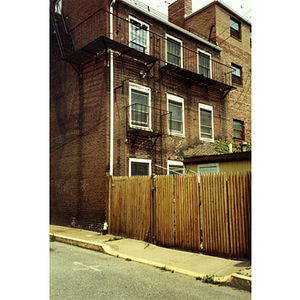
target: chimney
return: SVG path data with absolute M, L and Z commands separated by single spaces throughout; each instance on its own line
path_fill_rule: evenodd
M 192 13 L 192 0 L 176 0 L 176 1 L 169 5 L 168 8 L 168 21 L 183 28 L 184 26 L 184 18 Z

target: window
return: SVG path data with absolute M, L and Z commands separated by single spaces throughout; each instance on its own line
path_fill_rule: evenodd
M 139 85 L 133 83 L 129 83 L 129 89 L 130 97 L 129 95 L 130 115 L 130 126 L 133 127 L 147 130 L 151 130 L 151 108 L 150 106 L 151 92 L 150 88 Z
M 168 127 L 169 133 L 172 134 L 184 135 L 184 99 L 173 95 L 167 94 L 168 106 L 168 112 L 169 110 L 168 119 L 169 117 Z
M 211 78 L 211 54 L 199 49 L 198 50 L 198 73 L 208 78 Z
M 142 159 L 130 158 L 129 161 L 129 175 L 132 176 L 150 176 L 151 174 L 151 160 L 147 159 Z
M 198 174 L 214 173 L 218 173 L 219 171 L 219 163 L 212 163 L 208 164 L 199 164 L 198 167 Z
M 200 139 L 203 140 L 212 140 L 214 139 L 213 126 L 213 107 L 208 105 L 200 104 L 199 105 L 199 109 L 200 129 Z
M 250 47 L 252 47 L 252 29 L 250 27 Z
M 232 64 L 232 82 L 240 85 L 242 84 L 242 68 L 236 65 Z
M 243 139 L 244 137 L 244 123 L 243 121 L 233 120 L 234 137 L 235 138 L 239 139 Z
M 130 47 L 147 54 L 149 54 L 149 46 L 148 48 L 149 42 L 149 25 L 130 16 L 129 19 L 129 35 Z
M 181 67 L 182 67 L 182 41 L 173 37 L 169 36 L 171 35 L 166 34 L 166 39 L 167 47 L 166 45 L 167 51 L 166 55 L 167 57 L 167 63 Z
M 184 174 L 184 166 L 183 162 L 175 161 L 168 160 L 168 169 L 167 174 L 170 175 L 180 174 Z
M 230 24 L 231 36 L 235 37 L 239 39 L 241 38 L 240 32 L 241 24 L 240 22 L 232 18 L 230 18 Z

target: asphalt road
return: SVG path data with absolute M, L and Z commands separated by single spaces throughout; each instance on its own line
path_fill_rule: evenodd
M 251 295 L 249 292 L 228 287 L 215 285 L 204 283 L 192 277 L 166 271 L 163 271 L 158 268 L 110 256 L 109 255 L 56 242 L 50 242 L 50 300 L 61 299 L 159 299 L 231 299 L 251 299 Z

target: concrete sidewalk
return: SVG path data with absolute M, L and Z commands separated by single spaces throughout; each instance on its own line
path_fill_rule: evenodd
M 126 238 L 115 240 L 113 235 L 101 235 L 96 232 L 54 225 L 50 225 L 50 238 L 54 235 L 55 241 L 62 242 L 89 249 L 98 251 L 121 258 L 128 259 L 157 267 L 164 267 L 175 272 L 195 277 L 202 277 L 206 275 L 215 275 L 214 280 L 225 283 L 228 285 L 248 290 L 251 290 L 251 265 L 249 261 L 236 260 L 232 260 L 195 253 L 170 249 L 153 245 L 142 241 Z

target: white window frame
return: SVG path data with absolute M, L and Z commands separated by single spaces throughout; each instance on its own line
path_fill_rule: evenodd
M 171 175 L 170 174 L 169 166 L 172 165 L 174 165 L 180 167 L 182 167 L 183 171 L 182 175 L 183 174 L 185 174 L 185 172 L 184 163 L 179 161 L 168 160 L 167 163 L 167 175 Z
M 133 20 L 140 23 L 143 27 L 143 25 L 147 26 L 146 43 L 146 45 L 142 45 L 140 46 L 145 47 L 145 54 L 149 54 L 150 37 L 149 32 L 149 28 L 150 28 L 149 24 L 146 23 L 132 16 L 129 16 L 129 46 L 131 42 L 131 25 L 132 25 L 130 21 Z M 134 49 L 138 51 L 140 50 L 133 48 Z
M 203 167 L 217 167 L 217 169 L 216 173 L 219 173 L 219 163 L 210 163 L 206 164 L 198 164 L 197 167 L 197 172 L 200 176 L 201 172 L 200 174 L 200 168 Z
M 178 67 L 183 68 L 183 44 L 182 40 L 179 39 L 171 35 L 166 33 L 165 36 L 166 41 L 165 48 L 165 53 L 166 63 L 168 64 L 172 64 L 173 66 L 173 64 L 168 62 L 168 57 L 167 53 L 168 55 L 167 48 L 168 41 L 167 39 L 168 37 L 174 40 L 175 41 L 180 43 L 180 66 Z
M 185 136 L 185 126 L 184 109 L 184 98 L 176 96 L 171 94 L 167 94 L 167 110 L 169 113 L 169 102 L 170 100 L 176 102 L 180 103 L 182 106 L 182 133 L 177 131 L 172 130 L 171 132 L 169 124 L 169 118 L 171 114 L 168 114 L 168 123 L 167 121 L 168 127 L 168 132 L 170 135 Z
M 143 159 L 133 158 L 129 158 L 129 176 L 133 176 L 135 175 L 131 175 L 131 163 L 133 162 L 148 163 L 149 165 L 149 176 L 151 176 L 152 172 L 152 160 L 150 159 Z
M 200 74 L 199 65 L 199 52 L 200 52 L 210 57 L 210 66 L 209 64 L 210 71 L 209 69 L 210 73 L 210 76 L 207 78 L 212 78 L 212 62 L 211 57 L 212 57 L 211 53 L 210 53 L 198 48 L 197 51 L 197 60 L 198 70 L 198 74 Z
M 130 107 L 129 112 L 129 116 L 130 120 L 129 123 L 131 128 L 135 128 L 145 130 L 151 131 L 151 108 L 151 88 L 143 86 L 138 84 L 132 83 L 130 81 L 129 86 L 129 105 Z M 148 100 L 149 114 L 149 122 L 148 127 L 135 125 L 132 124 L 132 108 L 131 110 L 132 99 L 131 101 L 132 90 L 135 90 L 143 93 L 147 93 L 149 96 Z
M 213 108 L 212 106 L 200 103 L 199 104 L 199 132 L 200 140 L 209 141 L 214 141 L 214 123 L 213 112 Z M 204 137 L 201 136 L 201 118 L 200 109 L 208 110 L 211 111 L 212 127 L 212 138 L 208 138 Z

